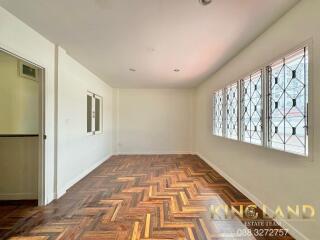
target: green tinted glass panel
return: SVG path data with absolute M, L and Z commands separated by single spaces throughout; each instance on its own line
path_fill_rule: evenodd
M 95 131 L 100 131 L 100 99 L 96 98 L 95 99 Z
M 87 130 L 88 134 L 90 132 L 92 132 L 92 96 L 87 95 Z
M 23 74 L 24 74 L 31 77 L 35 78 L 36 76 L 36 69 L 28 66 L 27 65 L 23 65 Z

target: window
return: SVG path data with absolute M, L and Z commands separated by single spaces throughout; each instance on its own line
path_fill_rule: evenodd
M 245 142 L 296 154 L 308 156 L 308 97 L 308 48 L 304 47 L 287 55 L 280 59 L 251 74 L 239 81 L 226 87 L 225 89 L 215 92 L 213 101 L 214 109 L 213 134 Z
M 100 112 L 101 108 L 100 104 L 101 100 L 99 97 L 95 97 L 95 110 L 94 114 L 95 124 L 95 132 L 100 132 L 101 129 L 100 124 L 101 115 Z
M 90 133 L 93 131 L 92 128 L 92 119 L 93 113 L 92 109 L 93 101 L 93 94 L 87 94 L 87 132 Z
M 267 67 L 268 75 L 268 82 L 269 96 L 268 100 L 269 108 L 268 116 L 269 122 L 269 147 L 289 152 L 307 155 L 308 151 L 307 127 L 308 87 L 308 55 L 307 48 L 304 48 L 279 60 Z
M 229 138 L 234 139 L 238 139 L 238 83 L 234 83 L 226 88 L 226 137 Z
M 87 96 L 87 133 L 92 135 L 97 134 L 102 132 L 102 124 L 101 126 L 102 120 L 102 98 L 99 96 L 88 91 Z
M 223 136 L 223 110 L 224 98 L 223 100 L 224 95 L 223 93 L 224 91 L 222 89 L 216 92 L 215 92 L 213 101 L 214 107 L 214 127 L 213 131 L 214 135 L 221 136 Z
M 19 61 L 19 75 L 22 77 L 30 79 L 36 81 L 38 81 L 38 71 L 39 71 L 36 67 L 31 64 L 21 61 Z
M 262 70 L 259 71 L 241 80 L 241 119 L 241 139 L 246 142 L 261 145 L 263 144 L 263 138 L 262 119 L 263 115 L 262 100 Z

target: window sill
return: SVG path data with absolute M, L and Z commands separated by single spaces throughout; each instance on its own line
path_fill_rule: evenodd
M 102 135 L 103 134 L 102 130 L 101 132 L 97 132 L 93 133 L 94 132 L 88 133 L 87 132 L 87 136 L 91 136 Z
M 308 155 L 302 155 L 290 152 L 288 152 L 277 149 L 256 144 L 250 143 L 237 139 L 233 139 L 222 136 L 220 136 L 212 134 L 213 137 L 221 138 L 226 140 L 228 141 L 237 142 L 246 146 L 250 146 L 259 148 L 260 149 L 264 149 L 264 150 L 284 155 L 289 156 L 292 158 L 298 159 L 306 161 L 313 162 L 312 152 L 310 150 Z

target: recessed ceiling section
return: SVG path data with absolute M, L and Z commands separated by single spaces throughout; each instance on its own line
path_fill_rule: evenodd
M 45 1 L 41 0 L 0 0 L 1 5 L 37 31 L 55 43 L 59 43 L 74 58 L 102 79 L 113 87 L 133 88 L 163 88 L 194 87 L 207 78 L 229 60 L 298 2 L 298 0 L 270 0 L 266 1 L 256 0 L 215 0 L 208 4 L 201 4 L 202 0 L 94 0 L 90 1 L 68 0 Z M 184 71 L 175 71 L 177 68 Z

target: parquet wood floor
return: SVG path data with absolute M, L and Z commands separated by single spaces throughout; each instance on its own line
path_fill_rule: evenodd
M 237 218 L 225 221 L 212 219 L 209 209 L 211 205 L 224 203 L 235 206 L 242 204 L 248 205 L 252 204 L 248 199 L 197 156 L 191 155 L 150 155 L 146 156 L 136 155 L 134 156 L 113 156 L 70 189 L 64 196 L 45 207 L 22 206 L 0 206 L 0 239 L 22 240 L 71 239 L 96 240 L 109 239 L 129 240 L 158 239 L 186 239 L 190 240 L 203 239 L 255 239 L 251 237 L 237 237 L 236 232 L 240 229 L 246 229 L 244 222 Z M 294 238 L 288 237 L 261 237 L 256 239 L 279 239 L 288 240 Z

